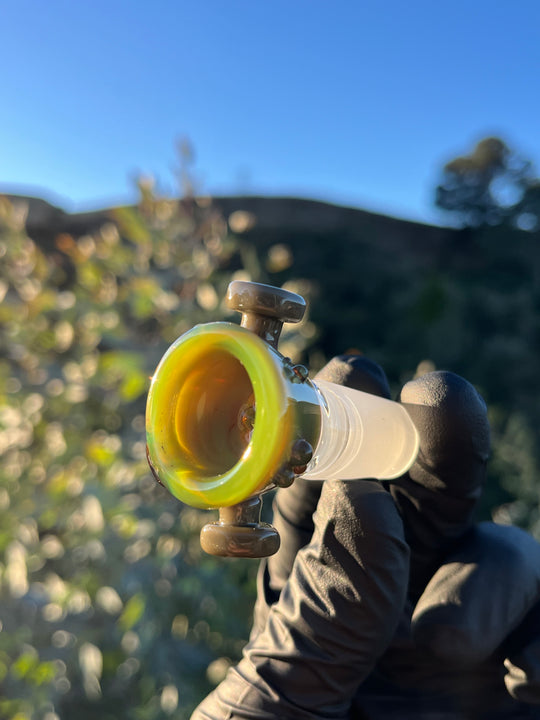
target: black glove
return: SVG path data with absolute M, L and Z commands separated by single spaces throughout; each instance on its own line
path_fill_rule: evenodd
M 292 487 L 275 493 L 274 522 L 283 539 L 279 553 L 261 564 L 253 634 L 241 662 L 195 712 L 193 719 L 278 718 L 421 718 L 423 711 L 454 712 L 440 717 L 466 717 L 458 711 L 475 707 L 463 688 L 477 693 L 488 688 L 494 701 L 503 690 L 509 703 L 516 705 L 506 691 L 529 702 L 538 694 L 539 643 L 522 628 L 534 614 L 537 591 L 538 545 L 527 534 L 487 526 L 473 527 L 473 512 L 482 491 L 489 448 L 489 431 L 484 403 L 469 383 L 451 373 L 431 373 L 405 385 L 400 397 L 420 432 L 420 453 L 409 473 L 384 487 L 380 482 L 360 481 L 317 483 L 298 478 Z M 324 379 L 388 397 L 389 387 L 381 368 L 363 357 L 336 357 L 319 375 Z M 508 551 L 499 567 L 491 560 L 504 546 Z M 489 666 L 489 684 L 479 685 L 476 678 Z M 500 578 L 508 578 L 516 585 L 506 585 Z M 408 546 L 412 571 L 408 575 Z
M 255 628 L 242 660 L 195 712 L 193 720 L 251 718 L 310 720 L 321 718 L 347 719 L 355 689 L 369 674 L 391 640 L 402 612 L 407 588 L 409 551 L 404 539 L 402 523 L 390 494 L 376 481 L 331 482 L 322 484 L 298 479 L 292 487 L 276 493 L 274 523 L 281 533 L 282 545 L 278 554 L 262 564 Z M 389 394 L 379 367 L 369 362 L 346 358 L 333 361 L 323 373 L 323 378 Z
M 387 484 L 404 520 L 406 538 L 411 548 L 411 573 L 405 618 L 376 672 L 386 680 L 378 691 L 387 696 L 396 688 L 409 693 L 415 688 L 425 707 L 454 708 L 458 717 L 489 718 L 540 717 L 540 708 L 523 707 L 511 699 L 540 704 L 540 609 L 540 545 L 523 530 L 486 523 L 473 525 L 472 518 L 484 485 L 486 461 L 489 453 L 489 430 L 483 401 L 468 382 L 450 372 L 430 373 L 406 385 L 399 396 L 420 433 L 420 451 L 416 462 L 405 476 Z M 365 708 L 369 703 L 365 687 L 359 691 L 358 705 Z M 376 704 L 374 718 L 395 716 L 381 713 Z

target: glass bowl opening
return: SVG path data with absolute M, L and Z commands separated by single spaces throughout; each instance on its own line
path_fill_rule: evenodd
M 181 463 L 187 471 L 202 477 L 218 476 L 228 472 L 239 461 L 249 444 L 254 423 L 255 411 L 253 387 L 246 369 L 238 359 L 226 351 L 215 349 L 204 354 L 187 370 L 176 401 L 175 429 Z

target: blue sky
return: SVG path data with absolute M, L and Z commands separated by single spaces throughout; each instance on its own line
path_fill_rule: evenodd
M 176 191 L 177 141 L 187 136 L 196 153 L 195 174 L 201 193 L 292 195 L 321 199 L 429 222 L 442 221 L 431 200 L 438 172 L 446 160 L 470 150 L 478 139 L 496 133 L 540 168 L 540 3 L 536 0 L 455 0 L 451 3 L 356 0 L 155 0 L 151 3 L 137 0 L 1 0 L 0 5 L 0 59 L 4 70 L 0 90 L 0 189 L 38 194 L 72 211 L 95 208 L 135 199 L 134 177 L 152 174 L 166 193 Z

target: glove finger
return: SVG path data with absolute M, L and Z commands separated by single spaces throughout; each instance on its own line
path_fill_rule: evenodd
M 460 376 L 445 370 L 426 374 L 406 384 L 401 391 L 399 399 L 409 413 L 420 435 L 420 450 L 417 461 L 409 471 L 409 478 L 421 486 L 429 489 L 443 492 L 452 497 L 477 499 L 484 483 L 486 462 L 490 452 L 490 436 L 485 402 L 472 385 Z
M 362 355 L 342 355 L 332 358 L 319 372 L 313 380 L 324 380 L 382 397 L 390 398 L 390 387 L 385 372 L 377 363 Z

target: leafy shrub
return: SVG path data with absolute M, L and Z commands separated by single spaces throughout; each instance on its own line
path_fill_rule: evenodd
M 224 316 L 219 303 L 234 272 L 245 276 L 246 247 L 228 233 L 227 224 L 211 204 L 188 196 L 179 202 L 157 197 L 149 183 L 141 183 L 138 207 L 118 209 L 100 231 L 84 237 L 58 236 L 55 252 L 45 255 L 25 231 L 25 211 L 0 198 L 0 344 L 0 448 L 4 459 L 0 469 L 0 716 L 22 719 L 69 717 L 147 720 L 188 717 L 195 704 L 222 678 L 229 664 L 237 658 L 246 639 L 253 600 L 255 563 L 237 560 L 224 562 L 201 553 L 198 534 L 209 514 L 183 506 L 150 478 L 145 457 L 144 410 L 149 378 L 166 347 L 193 324 Z M 251 278 L 260 271 L 256 255 L 248 251 Z

